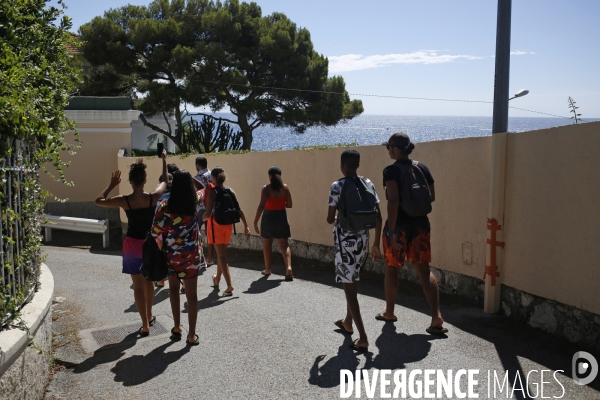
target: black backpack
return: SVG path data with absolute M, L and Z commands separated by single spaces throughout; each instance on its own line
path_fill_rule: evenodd
M 349 177 L 343 178 L 345 181 L 343 185 L 337 207 L 338 211 L 338 221 L 343 229 L 348 231 L 355 232 L 372 229 L 376 227 L 377 214 L 376 195 L 369 185 L 364 177 L 359 176 L 357 177 Z
M 412 160 L 410 165 L 399 163 L 394 163 L 401 170 L 401 177 L 398 188 L 401 201 L 401 207 L 409 216 L 414 217 L 424 216 L 428 214 L 432 211 L 432 199 L 429 185 L 423 171 L 419 166 L 418 161 Z
M 239 223 L 241 214 L 239 204 L 234 194 L 229 187 L 219 188 L 215 187 L 216 195 L 213 207 L 215 221 L 221 225 L 229 225 Z
M 166 278 L 168 274 L 168 262 L 165 253 L 158 246 L 151 233 L 148 233 L 142 247 L 143 260 L 141 270 L 142 275 L 148 280 L 154 282 L 162 280 Z

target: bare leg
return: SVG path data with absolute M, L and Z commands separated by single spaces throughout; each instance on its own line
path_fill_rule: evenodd
M 399 285 L 398 280 L 398 268 L 389 266 L 386 266 L 385 283 L 385 287 L 386 309 L 381 315 L 387 319 L 395 319 L 394 311 L 397 294 Z
M 368 342 L 366 333 L 360 312 L 360 309 L 357 297 L 357 283 L 356 282 L 352 283 L 343 283 L 344 290 L 346 295 L 347 307 L 350 312 L 352 318 L 359 332 L 359 338 L 355 345 L 364 347 L 368 347 Z
M 154 283 L 144 278 L 145 303 L 146 309 L 146 316 L 149 322 L 151 321 L 153 314 L 152 316 L 152 311 L 154 296 Z
M 141 330 L 144 332 L 149 332 L 149 321 L 147 311 L 146 303 L 145 286 L 147 280 L 140 274 L 135 275 L 131 275 L 133 283 L 134 291 L 134 300 L 139 313 L 142 320 L 142 326 Z
M 189 322 L 188 341 L 193 342 L 195 341 L 196 331 L 196 327 L 198 312 L 197 282 L 197 277 L 192 278 L 183 280 L 183 285 L 185 288 L 185 292 L 187 300 L 188 306 L 188 318 Z
M 286 268 L 286 276 L 293 276 L 292 266 L 291 261 L 291 250 L 289 246 L 288 239 L 278 239 L 278 244 L 283 257 Z
M 219 281 L 222 274 L 225 279 L 227 286 L 226 292 L 232 292 L 234 289 L 231 282 L 230 270 L 229 269 L 226 250 L 227 250 L 227 244 L 215 244 L 215 250 L 217 254 L 218 259 L 217 282 Z
M 271 238 L 263 238 L 263 253 L 265 265 L 265 269 L 262 274 L 271 274 L 271 269 L 272 249 L 273 239 Z
M 422 287 L 430 307 L 432 319 L 431 326 L 434 327 L 441 327 L 443 323 L 439 301 L 439 290 L 437 281 L 430 269 L 429 264 L 425 263 L 415 264 L 415 268 L 420 279 Z
M 353 326 L 352 328 L 353 323 L 353 320 L 349 305 L 348 306 L 348 301 L 347 303 L 347 313 L 345 318 L 342 322 L 342 324 L 346 330 L 346 331 L 351 332 L 353 332 Z
M 174 324 L 173 332 L 181 332 L 182 330 L 180 318 L 180 293 L 179 295 L 180 284 L 179 280 L 174 276 L 169 276 L 169 294 Z
M 210 244 L 208 244 L 207 247 L 207 262 L 208 264 L 212 264 L 214 263 L 213 256 L 214 249 L 214 245 Z

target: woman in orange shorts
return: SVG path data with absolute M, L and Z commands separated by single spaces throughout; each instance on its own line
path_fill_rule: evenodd
M 223 292 L 223 296 L 231 296 L 234 289 L 232 285 L 230 272 L 227 260 L 227 246 L 229 243 L 233 229 L 233 225 L 221 225 L 215 221 L 213 209 L 218 194 L 227 189 L 232 197 L 233 201 L 239 210 L 240 218 L 244 225 L 244 235 L 249 238 L 250 232 L 243 212 L 239 206 L 235 192 L 229 188 L 224 186 L 226 175 L 224 170 L 220 167 L 214 167 L 211 172 L 212 180 L 215 187 L 207 194 L 208 198 L 207 207 L 202 219 L 207 222 L 207 234 L 208 244 L 213 244 L 218 257 L 217 270 L 217 274 L 212 276 L 214 286 L 218 287 L 220 280 L 222 274 L 227 284 L 227 289 Z

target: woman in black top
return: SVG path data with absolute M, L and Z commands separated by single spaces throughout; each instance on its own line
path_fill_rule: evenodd
M 112 173 L 110 184 L 99 196 L 95 201 L 98 206 L 110 208 L 123 208 L 128 218 L 128 228 L 125 240 L 123 244 L 123 273 L 130 274 L 132 278 L 134 290 L 134 299 L 143 324 L 139 332 L 142 337 L 148 336 L 150 327 L 156 319 L 152 315 L 152 308 L 154 293 L 154 283 L 147 280 L 141 275 L 142 255 L 142 245 L 147 234 L 151 228 L 155 212 L 156 205 L 162 195 L 166 190 L 168 178 L 167 172 L 166 151 L 162 153 L 162 181 L 152 193 L 143 192 L 146 181 L 146 165 L 141 158 L 130 166 L 129 179 L 133 192 L 126 196 L 120 195 L 107 199 L 108 194 L 121 183 L 121 171 L 117 170 Z

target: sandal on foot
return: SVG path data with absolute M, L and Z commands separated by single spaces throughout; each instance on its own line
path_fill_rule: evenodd
M 225 291 L 222 293 L 222 297 L 228 297 L 233 295 L 233 291 Z
M 344 332 L 342 333 L 351 334 L 349 335 L 353 334 L 353 331 L 348 330 L 343 324 L 343 320 L 337 320 L 339 321 L 335 321 L 334 324 L 335 325 L 341 330 Z
M 375 318 L 377 320 L 388 322 L 395 322 L 397 321 L 397 317 L 395 317 L 391 319 L 383 317 L 382 313 L 378 314 L 377 314 Z
M 155 286 L 159 288 L 164 288 L 165 286 L 164 284 L 160 285 L 162 284 L 158 284 L 158 282 L 155 282 Z
M 359 339 L 358 339 L 348 346 L 352 349 L 360 352 L 364 352 L 368 351 L 368 347 L 358 346 L 357 343 Z
M 182 337 L 182 332 L 175 332 L 173 327 L 171 330 L 171 335 L 170 339 L 173 341 L 180 341 Z
M 149 326 L 153 326 L 156 321 L 156 317 L 154 315 L 149 322 Z
M 143 328 L 140 328 L 139 331 L 138 331 L 141 337 L 145 337 L 149 336 L 150 332 L 149 331 L 147 332 L 142 331 Z
M 187 339 L 186 340 L 186 344 L 189 346 L 194 346 L 199 345 L 199 336 L 197 335 L 195 335 L 195 341 L 191 342 Z
M 293 275 L 286 275 L 285 277 L 285 281 L 293 281 L 294 279 Z
M 443 335 L 447 333 L 448 331 L 448 329 L 441 326 L 439 327 L 431 327 L 431 326 L 426 329 L 426 332 L 431 334 L 438 335 Z
M 272 273 L 267 273 L 264 271 L 262 271 L 261 274 L 265 276 L 270 276 L 271 274 Z

